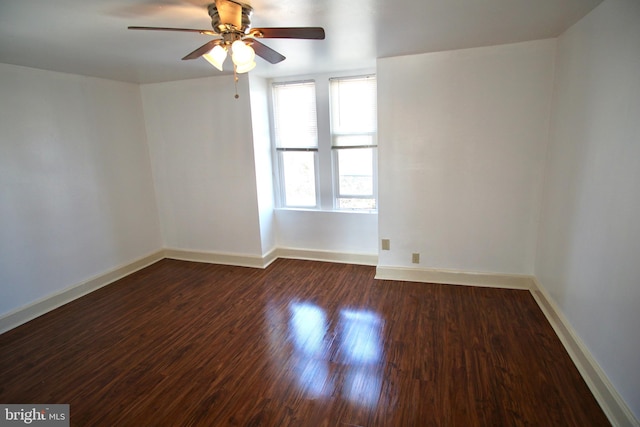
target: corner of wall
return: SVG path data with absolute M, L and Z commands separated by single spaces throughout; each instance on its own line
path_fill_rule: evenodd
M 638 421 L 599 365 L 596 361 L 553 299 L 535 277 L 531 293 L 559 338 L 596 399 L 613 425 L 623 427 L 638 427 Z
M 19 326 L 44 314 L 72 301 L 92 292 L 116 281 L 156 262 L 162 260 L 165 256 L 165 250 L 159 250 L 125 265 L 120 266 L 90 279 L 66 288 L 59 292 L 42 298 L 29 305 L 21 307 L 6 314 L 0 316 L 0 334 Z

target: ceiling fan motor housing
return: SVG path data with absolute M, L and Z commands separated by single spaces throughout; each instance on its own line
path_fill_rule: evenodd
M 222 21 L 216 3 L 212 3 L 208 5 L 208 12 L 212 21 L 212 26 L 215 32 L 221 35 L 229 33 L 236 33 L 242 35 L 247 34 L 251 26 L 251 17 L 253 10 L 251 6 L 242 3 L 228 0 L 233 3 L 241 7 L 241 25 L 239 29 L 232 23 Z

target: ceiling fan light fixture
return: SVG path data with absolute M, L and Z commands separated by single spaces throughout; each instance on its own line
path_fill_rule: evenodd
M 245 63 L 241 65 L 236 65 L 236 72 L 239 74 L 246 73 L 250 71 L 257 66 L 255 61 L 250 61 L 252 62 Z
M 236 66 L 241 67 L 254 62 L 255 55 L 255 51 L 249 46 L 240 40 L 235 40 L 232 45 L 232 60 Z
M 181 60 L 192 60 L 202 57 L 218 70 L 223 72 L 223 66 L 227 56 L 231 56 L 236 86 L 238 81 L 237 73 L 246 73 L 256 67 L 255 56 L 257 55 L 271 64 L 277 64 L 287 58 L 261 42 L 256 38 L 297 39 L 320 40 L 325 38 L 324 28 L 318 27 L 284 27 L 252 28 L 251 23 L 251 16 L 254 9 L 248 4 L 249 0 L 210 0 L 207 8 L 211 21 L 212 30 L 182 28 L 128 26 L 133 30 L 147 30 L 189 32 L 216 37 L 185 56 Z
M 204 59 L 208 61 L 212 65 L 220 71 L 223 71 L 223 64 L 227 56 L 227 52 L 221 45 L 216 45 L 211 51 L 203 55 Z

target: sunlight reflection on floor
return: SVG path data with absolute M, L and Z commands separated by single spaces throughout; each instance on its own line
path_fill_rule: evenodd
M 371 311 L 351 309 L 340 309 L 338 324 L 333 331 L 328 324 L 326 312 L 319 306 L 306 302 L 296 302 L 289 305 L 289 336 L 294 348 L 292 372 L 299 388 L 307 397 L 312 399 L 333 395 L 340 395 L 353 403 L 361 406 L 370 407 L 377 405 L 382 385 L 381 372 L 383 364 L 381 346 L 381 332 L 383 321 L 377 314 Z

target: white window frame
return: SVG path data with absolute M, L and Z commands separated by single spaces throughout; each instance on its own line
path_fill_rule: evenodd
M 277 164 L 278 177 L 277 181 L 278 189 L 277 194 L 278 206 L 283 207 L 297 209 L 318 209 L 320 202 L 320 192 L 318 187 L 319 177 L 319 171 L 318 148 L 276 148 Z M 314 152 L 314 171 L 315 175 L 314 179 L 316 200 L 314 206 L 302 205 L 287 204 L 286 199 L 286 193 L 284 172 L 284 168 L 281 166 L 284 162 L 283 155 L 286 152 Z
M 378 161 L 377 144 L 375 145 L 332 147 L 333 179 L 334 191 L 333 189 L 334 210 L 339 211 L 368 211 L 367 209 L 351 209 L 339 208 L 337 205 L 339 198 L 364 199 L 369 199 L 374 198 L 376 208 L 368 210 L 371 211 L 377 211 L 378 201 L 378 196 L 377 192 L 378 184 L 378 172 L 377 167 Z M 368 195 L 344 194 L 340 194 L 340 176 L 338 156 L 340 150 L 358 149 L 359 148 L 372 148 L 372 174 L 373 183 L 372 194 Z
M 334 210 L 343 211 L 367 211 L 367 209 L 348 209 L 338 207 L 338 199 L 342 198 L 359 199 L 374 199 L 375 203 L 375 208 L 370 211 L 377 211 L 378 200 L 377 193 L 378 182 L 377 181 L 377 162 L 377 124 L 375 130 L 366 132 L 347 133 L 336 131 L 332 123 L 330 127 L 331 131 L 331 144 L 333 172 L 333 194 Z M 364 149 L 367 148 L 372 149 L 372 193 L 367 195 L 341 194 L 340 189 L 340 174 L 338 157 L 341 150 L 358 149 Z M 345 136 L 352 136 L 362 135 L 368 135 L 372 136 L 371 144 L 347 146 L 340 146 L 334 143 L 336 137 Z M 374 73 L 368 73 L 364 74 L 338 77 L 333 77 L 329 79 L 329 86 L 332 81 L 356 80 L 370 78 L 377 78 Z M 334 102 L 330 98 L 330 109 Z
M 275 200 L 277 209 L 308 210 L 365 213 L 377 213 L 378 201 L 377 135 L 375 139 L 376 145 L 373 151 L 373 189 L 376 205 L 376 209 L 339 209 L 336 204 L 339 191 L 337 180 L 337 159 L 336 150 L 332 148 L 333 144 L 331 125 L 330 100 L 330 79 L 335 78 L 341 78 L 360 77 L 368 75 L 375 75 L 375 71 L 370 69 L 350 72 L 274 78 L 269 80 L 269 108 L 271 129 L 273 165 L 276 171 L 274 175 L 276 191 Z M 275 139 L 273 97 L 273 86 L 277 84 L 292 84 L 311 81 L 315 83 L 316 93 L 316 106 L 318 137 L 318 145 L 315 156 L 316 194 L 316 207 L 286 205 L 285 196 L 285 186 L 281 153 L 288 151 L 276 148 Z
M 281 82 L 274 82 L 271 84 L 270 103 L 271 136 L 274 143 L 272 144 L 276 161 L 274 166 L 277 171 L 277 187 L 276 196 L 277 206 L 285 208 L 300 209 L 318 209 L 320 205 L 319 172 L 319 165 L 318 154 L 320 143 L 318 136 L 318 147 L 278 147 L 276 143 L 275 126 L 275 112 L 273 106 L 273 92 L 277 85 L 291 84 L 292 85 L 310 83 L 314 83 L 316 94 L 316 116 L 317 114 L 317 85 L 314 79 L 296 79 L 296 80 Z M 303 205 L 287 204 L 285 182 L 284 169 L 283 165 L 284 161 L 283 156 L 287 152 L 314 152 L 314 167 L 315 203 L 313 206 Z

